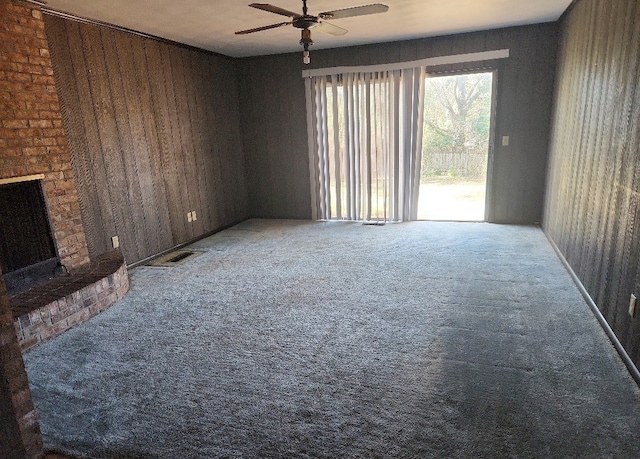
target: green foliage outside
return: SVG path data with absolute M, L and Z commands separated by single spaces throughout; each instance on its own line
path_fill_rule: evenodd
M 457 75 L 427 78 L 425 89 L 425 111 L 423 139 L 422 177 L 427 178 L 443 176 L 479 178 L 486 174 L 486 164 L 489 138 L 492 78 L 491 73 Z

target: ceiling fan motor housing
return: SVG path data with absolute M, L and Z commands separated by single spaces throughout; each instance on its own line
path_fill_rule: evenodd
M 301 29 L 309 29 L 317 26 L 319 23 L 318 17 L 309 15 L 303 15 L 293 19 L 292 24 L 295 27 Z

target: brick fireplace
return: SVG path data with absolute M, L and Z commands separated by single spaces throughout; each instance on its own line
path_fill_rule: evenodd
M 0 33 L 0 180 L 18 180 L 22 177 L 41 176 L 43 193 L 49 214 L 53 239 L 60 261 L 69 268 L 79 267 L 89 261 L 88 251 L 81 219 L 79 203 L 55 85 L 42 14 L 39 9 L 30 7 L 26 3 L 2 0 L 2 11 L 3 23 Z
M 58 99 L 43 17 L 39 7 L 17 0 L 0 0 L 0 145 L 0 205 L 10 203 L 13 208 L 0 210 L 0 225 L 9 225 L 0 229 L 0 261 L 9 293 L 21 347 L 26 348 L 65 329 L 80 316 L 86 319 L 108 307 L 103 297 L 120 298 L 129 286 L 123 260 L 119 265 L 117 255 L 112 255 L 106 269 L 99 256 L 91 264 L 84 231 L 74 173 Z M 54 283 L 38 287 L 26 284 L 32 294 L 26 296 L 19 292 L 26 289 L 24 285 L 14 289 L 12 274 L 35 266 L 43 271 L 45 280 L 52 275 L 51 263 L 61 263 L 72 275 L 67 283 L 76 284 L 76 293 Z M 43 320 L 55 328 L 56 333 L 42 331 L 41 306 L 51 313 Z M 52 297 L 51 291 L 64 292 L 59 298 Z M 117 271 L 114 283 L 106 279 Z M 29 283 L 32 274 L 30 270 L 25 277 Z M 72 320 L 64 314 L 76 314 Z M 103 278 L 96 278 L 98 272 L 104 274 Z M 59 299 L 65 305 L 58 309 Z M 86 289 L 86 295 L 77 293 Z M 45 209 L 36 209 L 41 204 Z

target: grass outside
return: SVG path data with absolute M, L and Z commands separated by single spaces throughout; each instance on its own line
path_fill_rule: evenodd
M 485 199 L 485 180 L 480 178 L 441 176 L 422 178 L 420 187 L 417 220 L 484 221 Z M 372 220 L 384 218 L 384 198 L 381 190 L 373 197 L 371 216 Z M 333 198 L 331 204 L 332 215 L 336 216 L 335 193 L 335 185 L 332 184 L 330 192 Z M 343 210 L 347 204 L 343 203 Z
M 463 221 L 484 221 L 486 182 L 484 178 L 454 177 L 443 176 L 425 178 L 421 179 L 418 210 L 418 220 L 440 220 Z

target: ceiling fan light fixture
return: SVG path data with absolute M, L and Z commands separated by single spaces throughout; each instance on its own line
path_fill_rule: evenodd
M 311 31 L 308 29 L 302 29 L 301 34 L 300 44 L 304 47 L 303 56 L 303 62 L 306 66 L 310 63 L 310 59 L 309 46 L 313 44 L 311 37 Z

